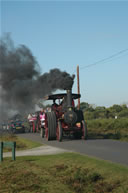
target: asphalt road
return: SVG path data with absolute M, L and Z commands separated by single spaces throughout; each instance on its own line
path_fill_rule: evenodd
M 42 142 L 40 143 L 46 144 L 50 146 L 66 149 L 70 151 L 76 152 L 87 155 L 93 157 L 99 158 L 105 160 L 106 160 L 128 166 L 128 144 L 127 142 L 123 142 L 112 140 L 105 139 L 87 140 L 79 140 L 69 139 L 65 139 L 61 142 L 56 141 L 58 140 L 50 141 L 45 140 L 47 139 L 42 139 L 38 133 L 33 134 L 27 133 L 25 134 L 19 134 L 19 136 L 32 140 L 38 142 Z

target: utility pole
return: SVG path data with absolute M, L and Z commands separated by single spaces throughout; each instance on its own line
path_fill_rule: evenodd
M 77 90 L 78 94 L 80 94 L 80 90 L 79 79 L 79 65 L 77 65 Z M 80 98 L 78 98 L 78 109 L 80 109 Z

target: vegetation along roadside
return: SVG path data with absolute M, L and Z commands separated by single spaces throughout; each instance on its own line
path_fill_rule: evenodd
M 89 138 L 115 139 L 124 141 L 128 141 L 128 106 L 124 104 L 122 105 L 116 105 L 116 104 L 112 106 L 107 108 L 103 106 L 99 106 L 95 107 L 95 105 L 91 105 L 87 103 L 83 102 L 81 104 L 81 109 L 82 109 L 84 113 L 84 117 L 87 122 L 88 126 L 88 132 Z
M 34 192 L 43 193 L 61 193 L 59 192 L 68 193 L 107 193 L 111 192 L 116 193 L 128 193 L 128 169 L 127 167 L 96 159 L 74 153 L 65 153 L 62 154 L 42 156 L 18 157 L 15 162 L 9 160 L 9 158 L 5 158 L 4 162 L 0 166 L 0 193 L 6 192 L 13 193 L 27 193 L 31 192 L 36 193 Z
M 16 134 L 1 134 L 0 137 L 0 141 L 6 142 L 4 141 L 10 141 L 14 142 L 15 140 L 16 144 L 16 150 L 24 150 L 38 147 L 43 145 L 43 144 L 29 140 L 28 139 L 20 138 L 21 137 L 14 135 Z M 4 147 L 4 152 L 11 151 L 11 149 L 6 147 L 5 149 Z

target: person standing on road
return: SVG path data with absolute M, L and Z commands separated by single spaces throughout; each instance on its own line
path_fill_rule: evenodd
M 41 137 L 44 137 L 45 133 L 45 113 L 44 109 L 41 109 L 40 113 L 39 117 L 40 116 L 41 129 L 40 132 Z
M 29 131 L 32 132 L 33 128 L 33 119 L 32 114 L 29 114 L 28 116 L 28 120 L 30 128 Z

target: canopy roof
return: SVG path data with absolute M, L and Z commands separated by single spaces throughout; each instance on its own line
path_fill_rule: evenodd
M 61 93 L 63 94 L 57 94 L 49 95 L 45 97 L 45 100 L 50 100 L 63 99 L 63 97 L 67 96 L 67 94 L 65 93 Z M 81 97 L 81 95 L 80 94 L 76 94 L 72 93 L 72 99 L 77 99 Z

